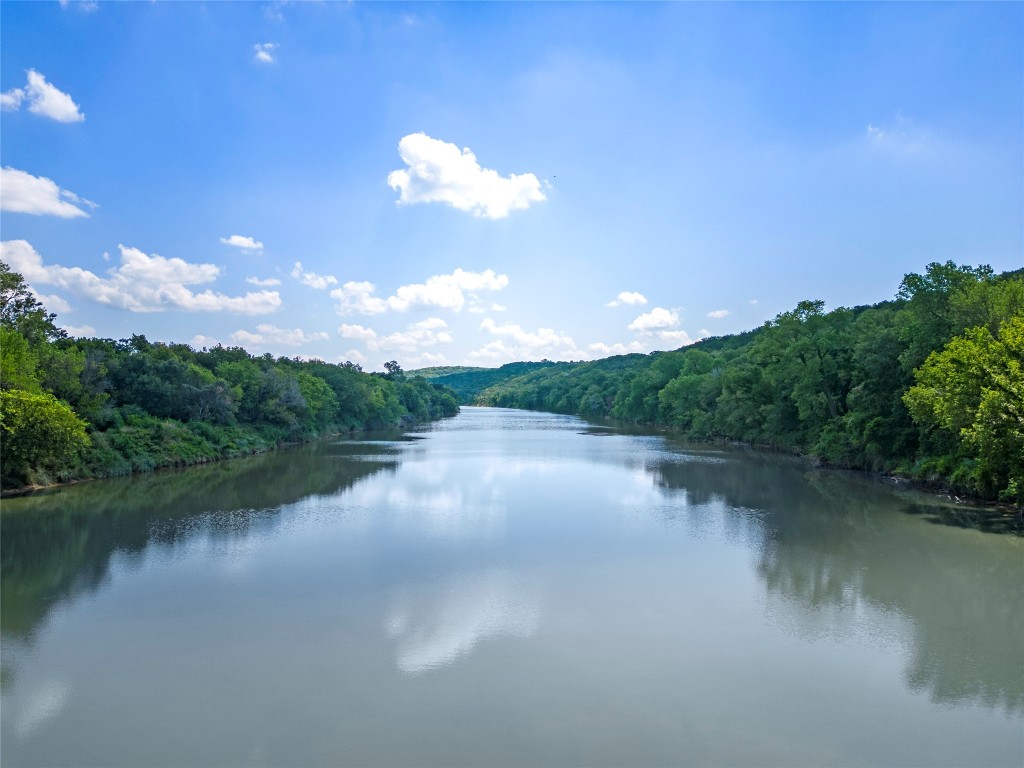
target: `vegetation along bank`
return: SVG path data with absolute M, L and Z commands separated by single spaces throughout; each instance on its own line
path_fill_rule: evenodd
M 190 465 L 269 450 L 282 443 L 302 441 L 333 433 L 393 427 L 455 415 L 459 409 L 453 391 L 419 377 L 407 376 L 396 363 L 388 363 L 386 374 L 367 374 L 357 365 L 251 355 L 240 347 L 196 350 L 185 344 L 154 343 L 139 334 L 126 339 L 69 338 L 29 290 L 22 277 L 0 261 L 0 483 L 5 491 L 78 479 L 116 476 L 166 467 Z
M 893 301 L 826 312 L 822 301 L 803 301 L 752 332 L 706 339 L 677 351 L 619 356 L 590 362 L 513 364 L 497 369 L 429 369 L 417 372 L 454 389 L 465 403 L 525 408 L 670 427 L 691 439 L 740 441 L 814 456 L 828 465 L 894 474 L 976 498 L 1024 505 L 1024 270 L 996 275 L 988 266 L 971 267 L 932 262 L 922 274 L 906 274 Z

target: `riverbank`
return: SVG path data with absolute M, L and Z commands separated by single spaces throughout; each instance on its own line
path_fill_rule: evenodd
M 832 464 L 811 453 L 778 445 L 747 442 L 723 438 L 697 439 L 669 425 L 628 422 L 606 418 L 586 420 L 591 423 L 612 428 L 620 432 L 638 434 L 654 433 L 669 436 L 683 443 L 746 449 L 754 452 L 790 456 L 801 461 L 811 469 L 848 473 L 873 479 L 882 484 L 896 485 L 935 496 L 940 505 L 929 509 L 927 517 L 938 523 L 990 532 L 1024 536 L 1024 506 L 1008 502 L 982 498 L 967 489 L 952 485 L 939 475 L 916 477 L 907 472 L 877 471 L 859 467 Z
M 0 489 L 0 498 L 9 498 L 78 483 L 216 463 L 278 450 L 336 437 L 378 431 L 364 427 L 344 427 L 335 425 L 323 431 L 307 434 L 298 438 L 278 430 L 246 426 L 218 427 L 201 422 L 178 422 L 173 420 L 141 417 L 122 427 L 91 435 L 92 446 L 77 466 L 57 478 L 37 473 L 36 482 L 15 487 Z M 393 429 L 408 429 L 426 421 L 404 420 Z

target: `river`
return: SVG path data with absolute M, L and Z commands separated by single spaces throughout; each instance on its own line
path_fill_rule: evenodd
M 4 766 L 374 765 L 633 766 L 707 765 L 806 766 L 1021 766 L 1024 761 L 1024 539 L 935 523 L 943 500 L 855 474 L 815 470 L 795 459 L 746 450 L 682 444 L 655 434 L 631 434 L 560 415 L 466 407 L 459 416 L 409 433 L 333 440 L 211 466 L 80 485 L 3 501 L 0 513 L 0 758 Z

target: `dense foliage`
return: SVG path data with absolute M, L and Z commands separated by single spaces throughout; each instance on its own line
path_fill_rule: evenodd
M 0 479 L 4 488 L 81 477 L 111 476 L 169 466 L 181 466 L 266 450 L 282 442 L 300 441 L 339 431 L 378 429 L 454 415 L 459 410 L 454 394 L 448 389 L 405 374 L 396 363 L 388 363 L 386 375 L 364 374 L 358 365 L 251 355 L 239 347 L 196 350 L 184 344 L 154 343 L 139 335 L 123 340 L 68 338 L 29 290 L 22 277 L 0 262 Z
M 496 368 L 452 366 L 421 369 L 414 372 L 432 382 L 449 387 L 454 391 L 460 403 L 469 405 L 481 390 L 495 385 L 503 381 L 528 372 L 556 365 L 551 361 L 545 359 L 539 362 L 521 362 L 509 363 Z
M 804 301 L 751 333 L 710 339 L 678 351 L 617 357 L 591 362 L 555 364 L 504 380 L 474 395 L 478 403 L 672 426 L 690 438 L 735 440 L 813 455 L 831 465 L 897 473 L 949 487 L 960 493 L 1024 504 L 1024 270 L 997 276 L 987 267 L 965 267 L 949 262 L 929 264 L 924 274 L 907 274 L 894 301 L 826 312 L 821 301 Z

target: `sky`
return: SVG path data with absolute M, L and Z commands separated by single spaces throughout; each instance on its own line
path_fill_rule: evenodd
M 577 360 L 678 348 L 705 337 L 751 330 L 806 299 L 822 299 L 829 309 L 892 299 L 904 275 L 945 260 L 1006 270 L 1024 267 L 1024 3 L 599 3 L 77 2 L 0 2 L 0 259 L 20 273 L 69 334 L 119 339 L 140 332 L 153 341 L 244 347 L 254 354 L 355 362 L 372 371 L 395 359 L 406 369 L 440 365 L 496 366 L 514 360 Z

